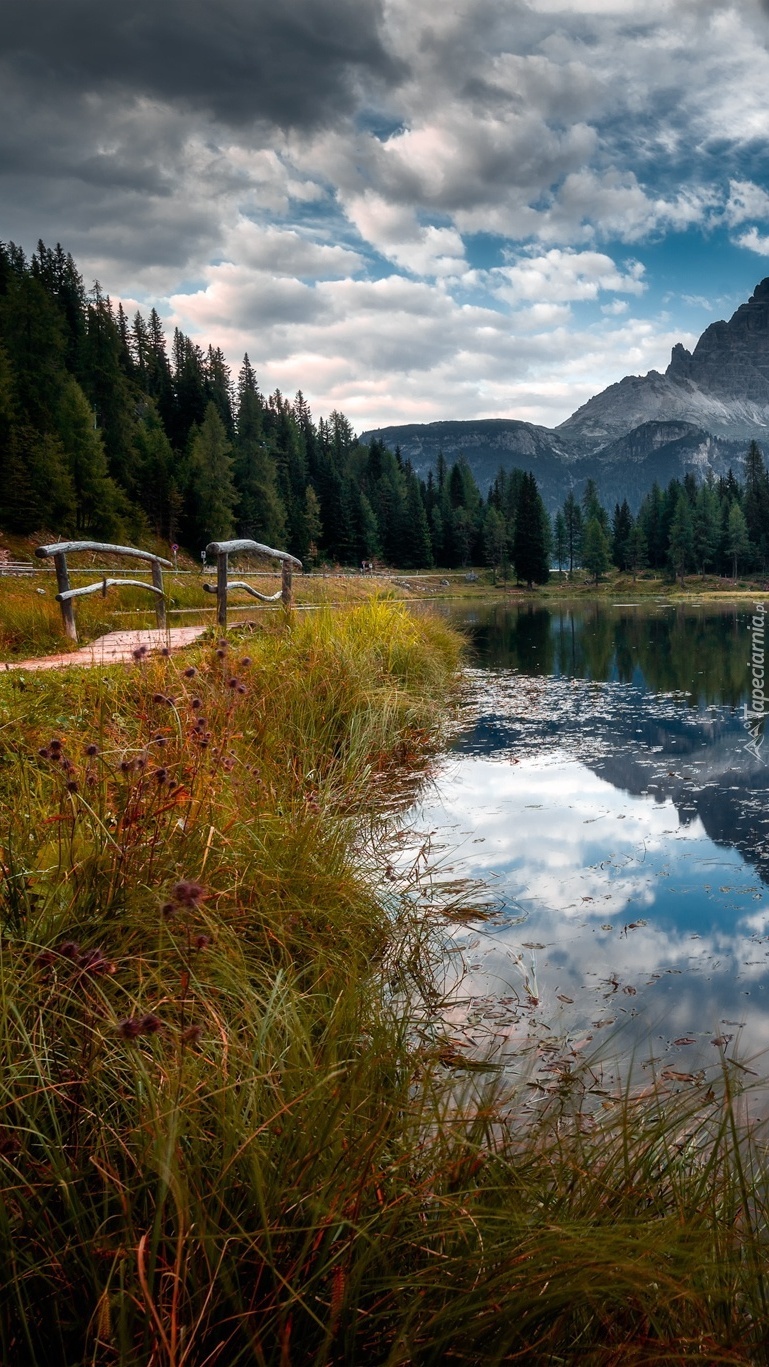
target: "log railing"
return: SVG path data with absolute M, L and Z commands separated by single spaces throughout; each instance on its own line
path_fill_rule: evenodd
M 220 627 L 226 627 L 228 591 L 235 589 L 241 589 L 263 602 L 272 602 L 281 599 L 285 608 L 290 608 L 292 601 L 292 568 L 302 569 L 302 562 L 295 557 L 251 540 L 233 540 L 210 543 L 206 549 L 206 556 L 216 556 L 217 568 L 217 585 L 203 584 L 206 591 L 217 595 L 217 620 Z M 272 595 L 262 594 L 244 581 L 232 581 L 228 580 L 229 564 L 229 555 L 244 552 L 281 562 L 282 572 L 281 590 Z
M 127 585 L 146 589 L 155 595 L 158 628 L 165 629 L 167 624 L 162 572 L 162 566 L 174 568 L 171 562 L 149 552 L 130 547 L 87 541 L 70 541 L 37 547 L 35 553 L 38 558 L 53 558 L 57 581 L 56 601 L 60 602 L 65 633 L 75 643 L 78 639 L 72 600 L 101 591 L 104 597 L 110 586 Z M 71 587 L 67 563 L 67 554 L 86 551 L 125 556 L 149 562 L 152 580 L 151 585 L 141 580 L 107 578 L 103 576 L 98 582 L 75 589 Z

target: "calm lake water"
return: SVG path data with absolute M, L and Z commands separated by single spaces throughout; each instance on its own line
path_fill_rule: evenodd
M 460 731 L 409 820 L 413 831 L 430 836 L 431 877 L 444 894 L 456 879 L 458 903 L 470 895 L 461 880 L 480 880 L 496 909 L 491 921 L 458 925 L 447 946 L 458 1047 L 512 1059 L 523 1041 L 565 1040 L 570 1051 L 630 1057 L 641 1067 L 652 1057 L 682 1078 L 717 1061 L 719 1045 L 746 1062 L 769 1045 L 769 736 L 756 757 L 748 752 L 742 709 L 750 691 L 751 607 L 586 606 L 558 609 L 519 604 L 453 613 L 471 642 L 470 694 Z M 769 1074 L 769 1054 L 753 1066 Z

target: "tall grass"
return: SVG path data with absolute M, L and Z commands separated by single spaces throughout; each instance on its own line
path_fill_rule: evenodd
M 160 1364 L 505 1363 L 763 1362 L 769 1357 L 765 1278 L 766 1168 L 759 1139 L 738 1122 L 732 1070 L 717 1084 L 596 1099 L 576 1061 L 565 1057 L 555 1083 L 522 1077 L 513 1091 L 494 1072 L 459 1070 L 429 990 L 430 932 L 384 869 L 374 804 L 404 770 L 427 759 L 457 667 L 457 639 L 439 623 L 376 600 L 348 612 L 270 624 L 183 658 L 157 658 L 122 669 L 0 678 L 0 773 L 3 933 L 0 942 L 0 1358 L 10 1364 Z M 436 1010 L 431 1037 L 414 1026 Z
M 55 600 L 56 582 L 52 573 L 40 571 L 22 578 L 0 577 L 0 654 L 8 659 L 38 656 L 75 649 L 64 633 L 60 607 Z M 152 596 L 142 589 L 110 587 L 106 599 L 98 593 L 74 602 L 79 643 L 87 643 L 109 631 L 155 628 L 156 618 Z M 307 575 L 295 575 L 292 589 L 297 606 L 346 605 L 391 593 L 403 596 L 404 591 L 364 577 Z M 197 573 L 178 575 L 167 573 L 164 579 L 169 626 L 214 625 L 216 600 L 203 591 L 203 577 Z M 245 594 L 236 590 L 230 594 L 228 607 L 230 619 L 234 624 L 265 615 Z M 248 566 L 243 570 L 236 566 L 234 572 L 248 574 L 250 583 L 264 594 L 273 594 L 280 586 L 280 576 L 255 574 Z M 75 587 L 99 580 L 95 571 L 87 575 L 72 574 Z M 136 578 L 136 566 L 123 560 L 123 566 Z M 105 557 L 91 556 L 101 568 Z M 206 583 L 213 584 L 213 577 L 208 574 Z

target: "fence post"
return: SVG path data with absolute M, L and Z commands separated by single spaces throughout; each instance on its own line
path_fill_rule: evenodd
M 283 607 L 287 609 L 291 608 L 292 604 L 292 567 L 290 561 L 284 560 L 282 562 L 281 587 L 281 594 Z
M 227 595 L 228 573 L 228 553 L 220 550 L 217 554 L 217 619 L 218 625 L 225 629 L 227 624 Z
M 53 555 L 57 581 L 57 592 L 62 593 L 69 591 L 71 586 L 67 569 L 66 555 L 63 551 Z M 74 609 L 72 600 L 68 599 L 60 603 L 65 632 L 66 636 L 74 642 L 78 640 L 74 614 Z
M 156 558 L 151 561 L 151 573 L 153 585 L 159 592 L 159 596 L 156 597 L 156 610 L 158 629 L 166 630 L 167 625 L 166 610 L 165 599 L 163 595 L 163 580 L 162 569 L 160 563 Z

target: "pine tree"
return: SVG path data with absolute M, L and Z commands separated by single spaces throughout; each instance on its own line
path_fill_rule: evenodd
M 593 515 L 588 519 L 585 529 L 583 541 L 582 560 L 583 565 L 594 578 L 596 585 L 600 576 L 606 573 L 611 563 L 611 547 L 608 535 L 599 516 Z
M 743 500 L 743 510 L 753 553 L 753 559 L 755 564 L 765 568 L 769 554 L 769 482 L 763 456 L 756 442 L 752 440 L 747 453 L 745 463 L 745 480 Z
M 76 531 L 87 532 L 110 539 L 116 536 L 120 527 L 120 514 L 123 503 L 119 490 L 108 474 L 107 461 L 100 433 L 95 429 L 92 410 L 78 383 L 72 376 L 68 376 L 64 384 L 58 415 L 58 430 L 74 495 Z
M 533 474 L 529 473 L 523 476 L 518 507 L 513 548 L 513 560 L 517 577 L 531 588 L 536 583 L 546 583 L 549 577 L 549 548 L 550 535 L 549 520 Z
M 616 503 L 612 523 L 612 561 L 620 571 L 626 570 L 629 564 L 628 555 L 629 540 L 633 524 L 633 518 L 627 500 L 623 499 L 622 505 Z
M 554 525 L 553 547 L 554 555 L 559 572 L 563 569 L 564 562 L 567 556 L 567 547 L 568 541 L 566 524 L 563 512 L 559 510 L 556 515 Z
M 693 522 L 690 502 L 685 490 L 681 489 L 678 496 L 673 517 L 671 521 L 668 543 L 670 564 L 675 574 L 683 585 L 687 570 L 692 568 L 695 547 Z
M 728 515 L 727 530 L 727 544 L 726 549 L 732 560 L 732 578 L 737 579 L 738 565 L 746 560 L 750 556 L 751 547 L 746 520 L 739 503 L 733 503 Z
M 232 462 L 230 456 L 230 446 L 223 423 L 215 405 L 211 401 L 205 411 L 203 422 L 193 435 L 190 453 L 191 479 L 191 532 L 197 545 L 201 548 L 211 541 L 231 538 L 235 529 L 234 512 L 236 504 L 236 493 L 232 476 Z
M 575 561 L 579 560 L 581 554 L 584 525 L 581 510 L 574 496 L 573 491 L 570 491 L 564 503 L 563 514 L 566 530 L 566 539 L 569 567 L 569 576 L 572 577 Z
M 264 424 L 264 407 L 254 370 L 246 353 L 239 376 L 237 391 L 236 433 L 233 455 L 233 475 L 238 497 L 237 531 L 240 535 L 282 549 L 284 545 L 286 532 L 286 512 L 278 492 L 275 462 L 268 449 Z

